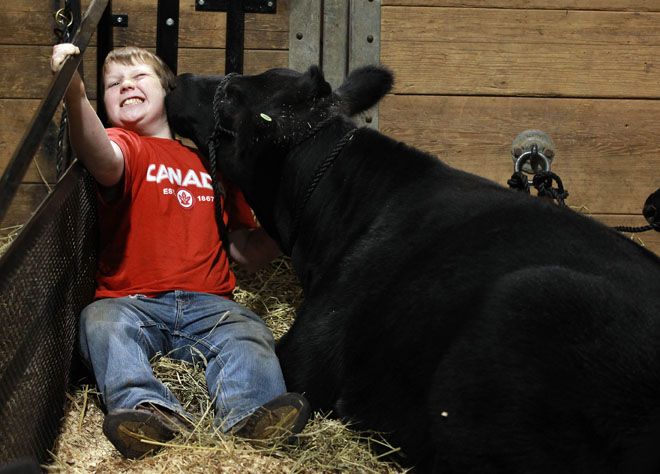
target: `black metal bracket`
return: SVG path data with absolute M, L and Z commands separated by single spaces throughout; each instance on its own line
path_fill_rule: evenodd
M 114 43 L 113 36 L 113 25 L 112 0 L 108 0 L 107 5 L 97 26 L 96 36 L 97 40 L 97 59 L 96 70 L 97 74 L 96 81 L 97 85 L 96 110 L 101 121 L 106 127 L 108 124 L 107 115 L 103 99 L 104 84 L 102 71 L 104 62 L 106 56 L 113 48 Z
M 244 44 L 244 31 L 245 13 L 276 13 L 276 0 L 195 0 L 195 7 L 196 11 L 226 12 L 226 37 L 225 60 L 225 74 L 234 73 L 243 74 Z
M 275 14 L 277 9 L 277 0 L 244 0 L 243 2 L 244 13 L 266 13 Z M 228 0 L 195 0 L 195 11 L 227 12 L 230 1 Z
M 157 10 L 156 52 L 156 53 L 168 66 L 176 76 L 178 67 L 178 47 L 179 25 L 179 0 L 159 0 Z
M 127 14 L 112 14 L 111 23 L 112 26 L 117 27 L 128 27 L 128 20 L 129 18 Z

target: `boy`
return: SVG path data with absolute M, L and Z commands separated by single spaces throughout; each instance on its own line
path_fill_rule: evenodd
M 188 415 L 173 395 L 153 374 L 149 361 L 157 352 L 188 361 L 201 357 L 207 361 L 206 376 L 210 395 L 215 402 L 217 424 L 224 430 L 253 440 L 300 432 L 309 417 L 309 406 L 303 396 L 286 392 L 271 333 L 258 316 L 230 299 L 235 282 L 215 219 L 212 181 L 197 153 L 173 139 L 164 108 L 164 97 L 174 84 L 174 75 L 158 57 L 143 49 L 130 47 L 113 50 L 105 60 L 103 71 L 105 90 L 101 91 L 112 128 L 105 130 L 88 100 L 81 77 L 76 72 L 64 96 L 69 118 L 70 141 L 79 158 L 99 184 L 100 251 L 95 300 L 81 314 L 80 351 L 93 371 L 107 410 L 102 430 L 118 450 L 127 458 L 138 458 L 156 449 L 155 445 L 143 442 L 145 437 L 162 443 L 192 428 Z M 230 257 L 253 270 L 280 255 L 277 246 L 256 224 L 241 194 L 225 182 L 222 204 Z M 69 55 L 80 54 L 73 44 L 59 44 L 52 49 L 51 68 L 55 73 Z

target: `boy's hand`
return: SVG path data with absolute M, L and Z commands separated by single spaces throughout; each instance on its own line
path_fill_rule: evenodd
M 62 43 L 53 46 L 53 50 L 50 62 L 51 71 L 56 74 L 61 68 L 66 59 L 70 56 L 77 55 L 81 53 L 78 47 L 71 43 Z

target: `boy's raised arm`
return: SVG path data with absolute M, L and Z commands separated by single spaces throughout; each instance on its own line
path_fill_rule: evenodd
M 84 84 L 80 76 L 76 70 L 65 95 L 69 125 L 69 137 L 77 157 L 85 166 L 99 184 L 108 187 L 116 185 L 121 179 L 124 169 L 124 162 L 123 155 L 118 145 L 110 141 L 104 127 L 87 97 Z M 81 53 L 75 45 L 68 43 L 54 45 L 51 60 L 51 69 L 54 73 L 58 71 L 68 56 Z M 102 91 L 98 91 L 97 100 L 103 100 Z

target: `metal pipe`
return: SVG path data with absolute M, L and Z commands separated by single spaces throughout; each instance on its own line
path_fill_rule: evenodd
M 158 0 L 157 17 L 156 53 L 168 66 L 175 75 L 177 74 L 178 58 L 178 41 L 179 19 L 179 0 Z
M 107 115 L 103 98 L 104 90 L 103 73 L 102 73 L 104 61 L 107 55 L 113 48 L 112 4 L 112 0 L 108 0 L 107 5 L 98 24 L 97 31 L 97 73 L 96 77 L 97 87 L 96 97 L 97 107 L 96 106 L 97 114 L 104 125 L 108 126 Z
M 225 74 L 234 73 L 243 74 L 244 50 L 244 29 L 245 13 L 242 0 L 229 0 L 227 5 L 226 22 L 226 29 Z

